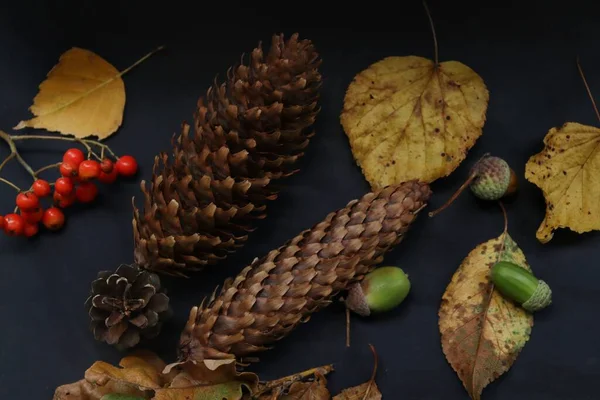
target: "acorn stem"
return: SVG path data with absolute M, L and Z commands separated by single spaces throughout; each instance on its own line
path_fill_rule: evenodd
M 477 176 L 477 173 L 474 171 L 469 177 L 459 188 L 442 206 L 435 210 L 428 213 L 428 217 L 433 217 L 451 205 L 456 199 L 470 184 Z
M 472 182 L 478 176 L 477 167 L 481 162 L 481 161 L 490 156 L 490 153 L 485 153 L 475 164 L 469 177 L 459 188 L 442 206 L 437 209 L 433 211 L 428 213 L 428 217 L 433 217 L 451 205 L 456 199 Z

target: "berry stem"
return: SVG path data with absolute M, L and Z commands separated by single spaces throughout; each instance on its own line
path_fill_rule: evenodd
M 10 186 L 17 191 L 19 192 L 23 191 L 20 188 L 11 182 L 1 177 L 0 178 L 0 182 L 7 184 L 9 186 Z
M 36 175 L 47 170 L 55 168 L 59 168 L 61 164 L 62 163 L 54 163 L 56 164 L 51 164 L 41 168 L 36 171 L 35 172 Z
M 85 147 L 88 152 L 88 158 L 92 158 L 90 157 L 93 156 L 100 161 L 102 160 L 100 156 L 92 150 L 92 146 L 96 146 L 103 150 L 107 150 L 113 157 L 118 158 L 112 150 L 106 145 L 97 141 L 93 140 L 82 139 L 70 137 L 53 136 L 37 135 L 17 135 L 11 137 L 13 141 L 26 140 L 59 140 L 64 141 L 75 142 L 79 143 Z
M 17 149 L 12 137 L 6 133 L 0 130 L 0 138 L 4 140 L 9 146 L 11 153 L 12 154 L 8 156 L 7 160 L 14 158 L 18 159 L 17 160 L 30 175 L 35 179 L 37 179 L 35 173 L 31 167 L 24 160 L 20 155 Z M 5 165 L 7 161 L 0 164 L 0 169 Z

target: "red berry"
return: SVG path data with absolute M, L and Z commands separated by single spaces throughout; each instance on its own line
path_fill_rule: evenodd
M 100 165 L 101 164 L 94 160 L 84 160 L 79 166 L 78 173 L 81 180 L 89 180 L 94 179 L 98 177 L 102 171 Z
M 59 169 L 61 175 L 64 177 L 76 177 L 78 174 L 78 166 L 75 166 L 73 163 L 69 162 L 62 162 Z
M 0 215 L 0 231 L 3 231 L 5 226 L 5 222 L 4 217 Z
M 64 153 L 63 158 L 63 162 L 67 162 L 72 164 L 77 168 L 85 159 L 86 158 L 84 154 L 80 149 L 76 148 L 70 148 Z
M 61 208 L 66 208 L 74 204 L 76 197 L 75 193 L 74 191 L 69 194 L 65 195 L 63 195 L 57 192 L 54 192 L 53 199 L 56 205 Z
M 24 226 L 23 231 L 23 235 L 26 237 L 32 237 L 36 235 L 39 231 L 39 227 L 38 223 L 25 223 Z
M 16 200 L 16 205 L 22 210 L 33 210 L 39 206 L 39 199 L 34 193 L 30 192 L 22 192 L 17 195 Z
M 98 178 L 99 181 L 105 184 L 111 184 L 115 182 L 118 177 L 118 170 L 114 167 L 110 173 L 101 172 Z
M 25 222 L 28 223 L 38 223 L 42 218 L 44 210 L 40 207 L 37 208 L 37 209 L 29 211 L 21 211 L 21 215 Z
M 135 175 L 138 167 L 136 159 L 132 156 L 127 155 L 120 157 L 117 161 L 116 166 L 118 171 L 121 176 L 130 177 Z
M 65 196 L 70 195 L 73 191 L 74 189 L 74 185 L 72 180 L 68 178 L 62 177 L 63 178 L 58 178 L 55 183 L 55 192 Z
M 24 229 L 25 222 L 21 216 L 17 214 L 12 213 L 8 214 L 4 217 L 4 229 L 6 233 L 10 236 L 18 236 L 22 234 Z
M 76 196 L 78 201 L 82 203 L 88 203 L 93 201 L 96 197 L 98 193 L 98 189 L 96 185 L 92 182 L 83 182 L 77 187 L 76 192 Z
M 112 172 L 114 168 L 114 164 L 113 164 L 112 160 L 108 159 L 109 158 L 104 158 L 101 163 L 101 169 L 104 173 L 108 174 Z
M 32 189 L 35 195 L 39 198 L 43 198 L 49 196 L 51 193 L 51 187 L 49 183 L 45 180 L 41 179 L 37 179 L 34 183 L 33 182 Z
M 59 208 L 54 207 L 47 209 L 44 213 L 43 217 L 42 222 L 47 229 L 54 231 L 59 229 L 64 226 L 65 218 L 64 214 Z

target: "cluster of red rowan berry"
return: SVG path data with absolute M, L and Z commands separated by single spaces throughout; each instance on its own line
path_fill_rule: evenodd
M 109 157 L 104 157 L 99 161 L 85 156 L 84 152 L 76 148 L 69 148 L 64 154 L 61 162 L 52 166 L 59 168 L 60 176 L 53 183 L 43 179 L 36 179 L 30 189 L 19 192 L 16 197 L 16 207 L 14 212 L 0 217 L 0 231 L 4 231 L 8 236 L 20 236 L 31 237 L 37 235 L 41 225 L 51 231 L 61 230 L 65 222 L 64 209 L 76 203 L 89 203 L 94 201 L 98 194 L 98 187 L 95 181 L 106 184 L 113 184 L 119 176 L 130 177 L 136 174 L 138 166 L 134 157 L 127 155 L 118 157 L 114 163 Z M 44 208 L 41 200 L 50 196 L 53 200 L 50 207 Z

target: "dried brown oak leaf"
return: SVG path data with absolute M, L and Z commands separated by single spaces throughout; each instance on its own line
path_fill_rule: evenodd
M 277 397 L 277 400 L 330 400 L 331 396 L 327 386 L 327 381 L 323 374 L 317 373 L 316 372 L 314 380 L 306 382 L 296 382 L 292 384 L 286 394 L 281 395 Z
M 454 274 L 442 298 L 439 313 L 439 326 L 443 351 L 452 368 L 456 371 L 471 399 L 479 400 L 484 388 L 510 368 L 529 339 L 533 323 L 533 316 L 497 292 L 489 277 L 491 267 L 498 261 L 508 261 L 521 266 L 531 271 L 522 251 L 512 239 L 505 228 L 501 235 L 479 245 L 471 251 Z
M 201 400 L 205 399 L 238 400 L 242 398 L 244 387 L 249 392 L 257 389 L 258 377 L 251 373 L 238 373 L 235 368 L 235 362 L 231 360 L 182 365 L 177 368 L 170 368 L 154 353 L 146 351 L 138 351 L 132 355 L 123 358 L 117 367 L 101 361 L 95 362 L 85 373 L 84 379 L 74 383 L 60 386 L 55 391 L 54 400 L 99 400 L 108 394 L 118 395 L 126 395 L 143 399 L 166 400 L 184 400 L 188 399 Z
M 536 238 L 542 243 L 548 243 L 553 237 L 555 228 L 569 228 L 578 233 L 582 233 L 600 229 L 600 185 L 597 178 L 600 165 L 600 129 L 595 127 L 583 125 L 575 122 L 569 122 L 558 128 L 551 128 L 543 139 L 544 147 L 542 151 L 532 156 L 526 164 L 525 175 L 526 179 L 542 190 L 546 203 L 546 214 L 536 233 Z
M 457 61 L 437 62 L 417 56 L 391 56 L 376 62 L 358 74 L 347 88 L 341 119 L 341 123 L 348 138 L 354 158 L 373 189 L 414 179 L 429 183 L 454 171 L 466 157 L 467 153 L 482 134 L 489 98 L 489 93 L 482 78 L 469 67 Z
M 32 119 L 20 121 L 13 129 L 18 130 L 28 127 L 48 130 L 81 138 L 93 136 L 103 139 L 113 134 L 122 123 L 126 96 L 124 83 L 121 76 L 163 47 L 150 53 L 122 72 L 95 53 L 85 49 L 75 47 L 68 50 L 60 56 L 59 61 L 48 73 L 46 79 L 40 84 L 38 93 L 35 97 L 33 104 L 29 109 L 34 115 Z

